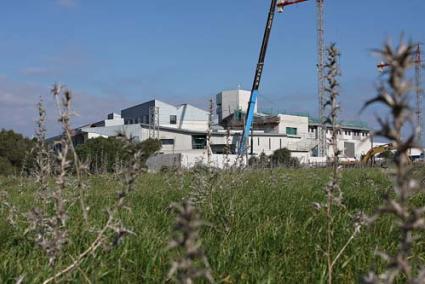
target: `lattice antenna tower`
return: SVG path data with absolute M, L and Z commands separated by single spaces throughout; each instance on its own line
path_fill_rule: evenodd
M 324 106 L 325 102 L 324 95 L 324 48 L 324 0 L 317 0 L 317 54 L 318 62 L 317 66 L 318 74 L 318 88 L 319 110 L 319 118 L 318 137 L 319 141 L 318 146 L 318 156 L 321 157 L 326 156 L 326 127 L 324 124 Z
M 421 55 L 421 51 L 420 44 L 418 43 L 416 51 L 415 66 L 415 76 L 416 96 L 417 102 L 416 106 L 417 124 L 418 133 L 417 142 L 419 146 L 423 147 L 422 143 L 423 127 L 423 118 L 422 114 L 423 104 L 423 92 L 421 86 L 421 70 L 422 66 Z

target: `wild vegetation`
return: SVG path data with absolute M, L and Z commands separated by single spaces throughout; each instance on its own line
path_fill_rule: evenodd
M 12 130 L 8 130 L 2 129 L 0 132 L 0 175 L 15 175 L 19 174 L 25 165 L 26 161 L 29 157 L 30 152 L 33 146 L 33 141 L 25 137 L 20 134 L 16 133 Z
M 214 192 L 206 192 L 205 202 L 197 202 L 204 224 L 200 229 L 200 238 L 215 280 L 230 283 L 247 282 L 298 283 L 326 281 L 327 266 L 325 258 L 327 218 L 311 205 L 315 202 L 327 202 L 320 188 L 324 188 L 329 181 L 330 169 L 270 169 L 245 172 L 223 172 L 215 183 Z M 139 282 L 157 283 L 165 281 L 177 252 L 168 248 L 173 230 L 175 215 L 170 204 L 178 203 L 192 192 L 191 184 L 201 175 L 195 172 L 181 174 L 143 174 L 134 182 L 134 188 L 125 205 L 132 210 L 122 210 L 119 216 L 128 229 L 134 233 L 114 247 L 112 239 L 101 244 L 101 248 L 82 261 L 80 267 L 65 277 L 76 282 Z M 25 282 L 41 282 L 74 261 L 91 243 L 108 218 L 105 208 L 110 208 L 115 202 L 120 181 L 112 175 L 96 175 L 87 179 L 86 205 L 90 207 L 89 220 L 92 224 L 93 231 L 85 231 L 83 217 L 77 204 L 73 204 L 68 212 L 67 230 L 69 240 L 55 267 L 48 266 L 48 256 L 34 244 L 33 236 L 27 231 L 28 225 L 24 217 L 16 212 L 27 212 L 36 206 L 41 207 L 42 200 L 33 200 L 37 186 L 30 178 L 19 187 L 19 179 L 5 177 L 1 181 L 1 187 L 9 196 L 2 196 L 2 200 L 15 205 L 15 211 L 2 205 L 1 218 L 0 280 L 11 284 L 23 275 Z M 333 247 L 342 248 L 352 233 L 355 225 L 353 217 L 359 210 L 371 215 L 382 202 L 385 195 L 390 194 L 391 180 L 379 169 L 346 169 L 341 176 L 341 185 L 347 209 L 335 211 Z M 397 227 L 392 225 L 391 218 L 384 218 L 369 228 L 364 228 L 353 241 L 334 267 L 334 283 L 356 282 L 368 271 L 372 264 L 378 269 L 383 268 L 383 261 L 374 258 L 373 252 L 380 248 L 397 249 Z M 413 253 L 418 258 L 425 257 L 424 237 L 420 237 Z M 410 201 L 416 205 L 423 204 L 425 195 L 419 195 Z M 68 191 L 66 198 L 71 199 L 74 194 Z M 420 175 L 425 174 L 423 167 Z
M 184 283 L 213 282 L 236 283 L 244 282 L 289 283 L 349 283 L 361 281 L 367 283 L 424 283 L 425 238 L 419 231 L 425 229 L 424 185 L 425 166 L 410 164 L 407 157 L 409 148 L 415 146 L 416 133 L 408 98 L 410 87 L 406 74 L 412 63 L 413 45 L 402 43 L 395 48 L 387 44 L 380 53 L 389 66 L 376 97 L 365 104 L 383 103 L 390 113 L 389 118 L 379 118 L 381 129 L 376 133 L 390 140 L 397 149 L 390 169 L 371 168 L 341 169 L 337 139 L 339 106 L 338 61 L 339 52 L 334 44 L 328 48 L 327 86 L 329 113 L 326 123 L 332 126 L 330 168 L 302 169 L 286 149 L 278 150 L 270 157 L 264 156 L 250 161 L 252 168 L 229 167 L 223 170 L 201 167 L 188 171 L 175 170 L 154 174 L 145 172 L 144 161 L 161 146 L 156 139 L 137 144 L 123 132 L 116 138 L 99 138 L 77 147 L 73 144 L 70 123 L 72 115 L 72 92 L 58 85 L 53 86 L 52 95 L 56 101 L 63 132 L 62 138 L 53 145 L 46 143 L 45 112 L 42 102 L 38 107 L 39 116 L 35 138 L 32 142 L 12 132 L 1 131 L 6 138 L 0 145 L 1 162 L 14 170 L 0 180 L 0 283 L 101 282 L 171 282 Z M 31 151 L 6 153 L 14 142 L 25 150 L 31 144 Z M 28 169 L 17 176 L 19 167 Z

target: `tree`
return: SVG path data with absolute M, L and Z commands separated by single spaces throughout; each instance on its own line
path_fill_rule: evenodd
M 16 173 L 21 170 L 24 165 L 25 160 L 30 154 L 34 142 L 20 134 L 16 133 L 12 130 L 8 130 L 2 129 L 0 132 L 0 175 L 8 175 Z

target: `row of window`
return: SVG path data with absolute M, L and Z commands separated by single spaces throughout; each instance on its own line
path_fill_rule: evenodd
M 145 115 L 142 117 L 131 119 L 125 119 L 124 122 L 126 124 L 132 124 L 143 123 L 147 124 L 149 123 L 149 119 L 148 115 Z M 173 125 L 177 124 L 177 116 L 175 115 L 170 115 L 169 118 L 169 123 Z
M 339 130 L 338 129 L 337 134 L 342 135 L 343 132 L 345 136 L 346 135 L 351 136 L 349 135 L 357 136 L 361 136 L 365 137 L 368 136 L 368 132 L 363 131 L 359 131 L 353 130 L 355 131 L 347 130 L 343 130 L 345 131 Z M 314 133 L 318 130 L 315 128 L 309 128 L 309 132 L 312 133 Z M 332 130 L 328 129 L 327 128 L 326 133 L 331 134 L 332 132 Z

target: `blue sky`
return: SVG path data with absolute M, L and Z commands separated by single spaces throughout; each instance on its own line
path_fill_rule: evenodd
M 48 91 L 53 82 L 63 82 L 75 92 L 75 111 L 80 115 L 73 120 L 75 125 L 102 119 L 108 113 L 155 97 L 175 104 L 190 103 L 206 108 L 209 98 L 224 89 L 232 89 L 239 86 L 248 90 L 251 86 L 269 4 L 269 0 L 164 1 L 150 0 L 18 0 L 3 2 L 0 14 L 0 128 L 14 129 L 28 136 L 32 136 L 36 114 L 35 104 L 40 96 L 46 101 L 49 118 L 49 133 L 54 134 L 58 129 L 54 122 L 56 114 Z M 336 42 L 341 51 L 342 87 L 341 97 L 344 119 L 366 119 L 373 125 L 374 115 L 378 110 L 372 108 L 361 115 L 357 114 L 364 101 L 374 95 L 378 74 L 375 65 L 379 60 L 370 53 L 372 49 L 381 46 L 386 39 L 392 38 L 395 43 L 404 31 L 405 38 L 425 42 L 425 1 L 421 0 L 325 0 L 325 42 Z M 277 15 L 271 38 L 259 101 L 259 109 L 317 114 L 316 45 L 316 6 L 314 0 L 287 8 L 284 14 Z

